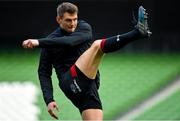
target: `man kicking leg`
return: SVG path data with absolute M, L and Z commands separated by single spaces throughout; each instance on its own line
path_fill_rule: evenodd
M 66 96 L 71 100 L 76 107 L 80 110 L 82 117 L 83 120 L 102 120 L 103 118 L 103 114 L 102 109 L 101 102 L 98 95 L 97 87 L 92 84 L 96 78 L 97 77 L 98 67 L 104 54 L 107 53 L 116 51 L 120 49 L 129 43 L 134 41 L 135 40 L 148 37 L 152 34 L 149 30 L 147 22 L 147 13 L 146 13 L 144 8 L 141 6 L 138 11 L 138 19 L 137 24 L 135 27 L 135 29 L 127 33 L 121 35 L 117 35 L 109 38 L 101 39 L 94 41 L 90 47 L 83 53 L 78 58 L 67 73 L 63 74 L 64 78 L 60 80 L 64 80 L 60 87 L 61 87 Z M 39 46 L 39 41 L 30 39 L 23 42 L 23 47 L 28 48 L 32 48 L 38 46 Z M 48 45 L 50 42 L 52 46 L 54 41 L 48 41 Z M 62 43 L 56 46 L 58 46 L 62 47 Z M 58 44 L 58 42 L 55 42 L 55 44 Z M 52 102 L 55 105 L 52 105 L 56 107 L 56 105 Z M 64 45 L 68 43 L 63 43 Z M 52 111 L 52 115 L 54 115 Z

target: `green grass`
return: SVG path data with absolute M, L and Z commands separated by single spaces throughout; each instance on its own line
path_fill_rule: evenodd
M 102 77 L 101 94 L 104 106 L 105 112 L 105 119 L 110 119 L 119 115 L 121 115 L 132 107 L 139 103 L 146 98 L 159 90 L 166 85 L 179 74 L 180 65 L 179 56 L 180 55 L 172 55 L 150 54 L 134 54 L 136 55 L 122 54 L 117 55 L 115 54 L 111 54 L 104 59 L 104 61 L 101 66 Z
M 180 66 L 180 54 L 133 54 L 113 53 L 105 56 L 101 65 L 100 66 L 101 78 L 100 97 L 101 97 L 104 109 L 104 119 L 113 119 L 119 115 L 121 115 L 146 98 L 156 92 L 169 83 L 179 74 Z M 0 82 L 6 82 L 21 81 L 19 82 L 27 81 L 31 81 L 39 87 L 39 82 L 37 74 L 37 70 L 39 61 L 39 55 L 38 51 L 32 50 L 22 50 L 18 51 L 0 52 Z M 78 111 L 62 93 L 58 86 L 58 81 L 55 74 L 53 74 L 54 96 L 59 106 L 60 110 L 58 114 L 59 118 L 63 120 L 71 120 L 69 119 L 77 120 L 81 118 Z M 45 104 L 42 98 L 42 94 L 40 93 L 37 105 L 41 108 L 41 113 L 38 117 L 42 120 L 48 120 L 52 119 L 47 112 Z M 41 92 L 40 87 L 39 90 Z
M 162 102 L 155 106 L 150 109 L 138 117 L 134 119 L 136 120 L 180 120 L 180 102 L 179 104 L 180 100 L 180 90 L 177 91 L 177 92 L 172 95 Z

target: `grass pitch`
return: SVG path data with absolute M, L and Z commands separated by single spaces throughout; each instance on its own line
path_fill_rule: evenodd
M 112 120 L 119 115 L 123 115 L 123 113 L 129 110 L 136 105 L 168 84 L 179 74 L 180 70 L 180 54 L 139 54 L 117 53 L 109 54 L 105 56 L 100 66 L 101 78 L 100 96 L 102 100 L 104 112 L 104 119 Z M 41 91 L 38 78 L 37 71 L 39 60 L 39 50 L 17 50 L 10 51 L 0 51 L 0 82 L 11 82 L 18 81 L 22 82 L 27 81 L 31 81 L 39 87 L 39 91 Z M 60 109 L 58 115 L 61 120 L 77 120 L 81 119 L 78 111 L 64 95 L 58 86 L 58 81 L 55 74 L 54 72 L 52 76 L 54 88 L 54 97 L 58 104 Z M 47 111 L 46 106 L 42 98 L 42 94 L 40 93 L 38 100 L 37 106 L 39 106 L 41 110 L 41 114 L 39 116 L 40 120 L 52 120 Z

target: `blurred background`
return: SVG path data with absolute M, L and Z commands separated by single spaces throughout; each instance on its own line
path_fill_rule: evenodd
M 101 77 L 101 84 L 100 93 L 104 108 L 104 119 L 111 120 L 118 120 L 122 119 L 131 120 L 180 120 L 180 106 L 179 102 L 180 98 L 179 74 L 180 70 L 180 36 L 179 32 L 180 22 L 179 5 L 177 0 L 168 1 L 170 0 L 68 0 L 79 7 L 79 19 L 82 19 L 88 22 L 93 28 L 94 39 L 102 38 L 124 33 L 132 30 L 134 25 L 132 24 L 133 12 L 137 17 L 137 11 L 139 6 L 142 5 L 146 8 L 148 13 L 150 30 L 154 33 L 150 38 L 139 40 L 129 44 L 121 50 L 112 54 L 106 55 L 100 67 Z M 0 90 L 0 102 L 10 105 L 12 108 L 0 105 L 0 120 L 17 119 L 27 119 L 25 111 L 37 116 L 37 118 L 27 118 L 30 120 L 50 120 L 52 119 L 47 112 L 46 106 L 43 100 L 37 74 L 37 70 L 39 61 L 39 55 L 40 49 L 25 50 L 21 46 L 23 40 L 30 38 L 41 38 L 45 37 L 58 27 L 55 19 L 57 6 L 65 0 L 0 0 L 0 72 L 0 87 L 2 86 L 4 90 Z M 55 73 L 53 73 L 54 96 L 60 108 L 60 112 L 58 113 L 60 120 L 77 120 L 81 119 L 78 110 L 68 101 L 59 88 L 57 79 Z M 33 107 L 35 106 L 39 109 L 34 112 L 36 113 L 31 112 L 33 109 L 26 107 L 21 111 L 19 113 L 17 103 L 20 107 L 24 99 L 22 92 L 29 96 L 31 92 L 37 93 L 33 99 L 35 101 L 26 101 L 27 103 L 31 102 Z M 14 90 L 18 83 L 20 89 L 28 82 L 36 88 L 36 91 L 22 91 L 18 91 L 12 96 L 10 90 Z

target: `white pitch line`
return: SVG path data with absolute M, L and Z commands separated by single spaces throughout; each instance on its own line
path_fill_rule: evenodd
M 38 90 L 34 84 L 29 82 L 22 83 L 18 82 L 8 83 L 2 82 L 4 83 L 0 83 L 0 121 L 38 121 L 38 116 L 40 112 L 40 111 L 36 105 L 35 104 L 38 100 L 37 95 L 38 97 Z
M 180 90 L 180 78 L 176 81 L 175 81 L 167 87 L 156 94 L 149 99 L 143 102 L 143 103 L 136 107 L 132 110 L 126 114 L 116 120 L 119 120 L 117 121 L 121 120 L 125 121 L 129 121 L 136 117 L 140 115 L 144 112 L 149 109 L 153 106 L 161 102 L 166 99 L 178 90 Z

